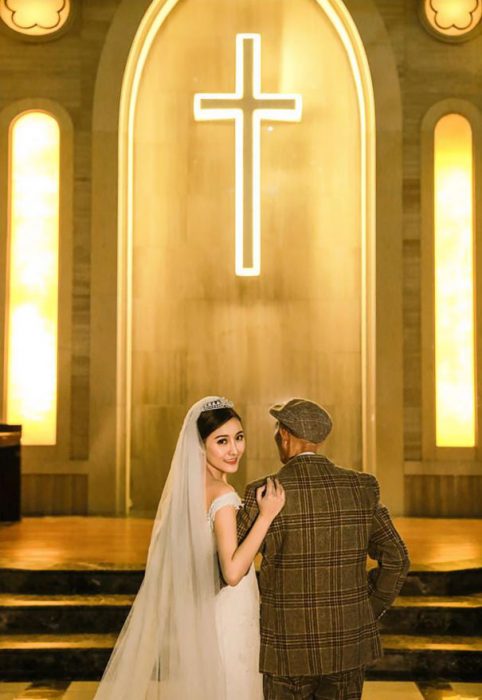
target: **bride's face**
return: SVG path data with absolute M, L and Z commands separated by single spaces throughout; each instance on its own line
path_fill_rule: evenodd
M 225 473 L 233 473 L 237 471 L 240 461 L 245 449 L 245 444 L 244 431 L 240 422 L 237 418 L 233 417 L 210 434 L 205 440 L 206 458 L 209 465 Z

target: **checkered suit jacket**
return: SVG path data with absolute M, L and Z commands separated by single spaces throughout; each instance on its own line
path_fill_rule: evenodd
M 261 638 L 260 671 L 278 676 L 325 675 L 369 664 L 382 655 L 377 619 L 390 605 L 400 590 L 409 566 L 407 551 L 384 506 L 379 503 L 379 486 L 374 476 L 338 467 L 321 455 L 308 454 L 293 457 L 276 475 L 286 490 L 286 505 L 272 523 L 261 549 L 263 557 L 259 580 L 261 599 Z M 258 513 L 256 489 L 265 479 L 248 485 L 243 506 L 238 512 L 238 540 L 245 538 Z M 367 554 L 379 563 L 367 576 Z

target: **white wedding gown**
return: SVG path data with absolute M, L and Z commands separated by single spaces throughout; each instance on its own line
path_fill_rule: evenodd
M 249 572 L 236 587 L 226 586 L 221 589 L 216 599 L 216 621 L 219 644 L 225 679 L 225 700 L 263 700 L 262 682 L 262 674 L 258 672 L 259 664 L 260 634 L 259 629 L 259 594 L 254 565 L 251 565 Z M 215 548 L 214 527 L 215 513 L 222 507 L 229 505 L 239 508 L 243 502 L 235 492 L 231 492 L 214 499 L 208 513 L 208 520 L 213 536 L 213 544 Z

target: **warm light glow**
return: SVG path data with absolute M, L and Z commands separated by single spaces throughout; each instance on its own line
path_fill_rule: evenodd
M 133 292 L 134 242 L 137 232 L 137 198 L 136 157 L 138 133 L 136 128 L 141 90 L 151 54 L 161 33 L 171 20 L 171 12 L 183 6 L 181 0 L 152 0 L 140 23 L 128 57 L 122 85 L 119 121 L 119 148 L 117 280 L 117 353 L 116 472 L 118 476 L 116 493 L 120 510 L 128 512 L 131 506 L 130 496 L 133 435 L 132 431 L 133 387 Z M 357 223 L 360 233 L 362 264 L 362 312 L 361 316 L 362 374 L 363 468 L 375 473 L 377 468 L 376 434 L 377 422 L 375 395 L 375 295 L 374 274 L 376 253 L 375 220 L 375 108 L 372 81 L 365 48 L 352 17 L 342 0 L 315 0 L 317 4 L 332 26 L 332 30 L 341 43 L 351 70 L 357 95 L 357 107 L 351 118 L 357 125 L 360 141 L 360 156 L 357 168 L 360 186 L 360 213 Z
M 482 16 L 482 0 L 424 0 L 424 9 L 426 17 L 432 28 L 440 34 L 450 37 L 455 37 L 462 36 L 473 30 L 479 23 Z
M 57 32 L 66 22 L 70 13 L 70 0 L 0 0 L 0 17 L 9 28 L 17 32 L 31 36 L 42 36 Z
M 261 40 L 259 34 L 236 34 L 236 88 L 234 93 L 208 93 L 196 94 L 194 98 L 194 116 L 197 121 L 228 120 L 235 120 L 235 268 L 237 276 L 255 276 L 260 274 L 261 261 L 260 226 L 260 128 L 262 120 L 279 121 L 301 121 L 302 100 L 300 95 L 262 93 L 260 88 L 261 76 Z
M 434 249 L 435 257 L 435 353 L 436 375 L 436 445 L 444 447 L 470 447 L 475 445 L 474 319 L 473 221 L 472 148 L 472 133 L 468 121 L 460 115 L 450 114 L 441 118 L 435 129 L 434 155 L 435 233 Z
M 59 219 L 59 129 L 55 118 L 43 112 L 27 112 L 16 119 L 11 129 L 9 252 L 9 281 L 7 330 L 8 334 L 7 403 L 7 422 L 23 424 L 23 443 L 41 445 L 56 444 L 57 383 L 57 330 Z

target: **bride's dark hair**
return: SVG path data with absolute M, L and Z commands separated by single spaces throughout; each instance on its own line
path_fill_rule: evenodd
M 201 438 L 204 442 L 208 436 L 217 429 L 232 418 L 237 418 L 242 423 L 240 416 L 238 414 L 233 408 L 227 407 L 205 411 L 200 414 L 197 420 L 197 427 Z

